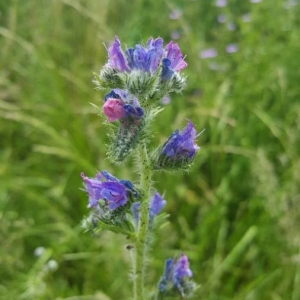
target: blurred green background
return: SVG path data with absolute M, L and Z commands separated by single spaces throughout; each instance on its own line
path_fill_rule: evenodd
M 213 0 L 171 0 L 167 1 L 145 0 L 0 0 L 0 264 L 0 300 L 31 299 L 105 300 L 130 299 L 131 287 L 128 276 L 129 262 L 125 238 L 105 232 L 96 237 L 83 232 L 80 222 L 87 212 L 87 195 L 80 190 L 82 186 L 80 171 L 91 177 L 98 170 L 106 169 L 118 177 L 136 180 L 131 161 L 121 168 L 110 164 L 105 157 L 106 130 L 98 111 L 89 103 L 101 105 L 105 92 L 96 91 L 92 82 L 93 76 L 106 63 L 107 55 L 103 42 L 108 45 L 117 34 L 123 44 L 129 46 L 159 35 L 167 42 L 172 39 L 178 43 L 189 65 L 184 71 L 188 78 L 188 86 L 182 95 L 171 95 L 171 101 L 157 118 L 153 143 L 158 144 L 174 130 L 185 126 L 187 117 L 194 122 L 198 131 L 206 130 L 198 139 L 201 150 L 190 173 L 175 175 L 155 174 L 156 187 L 168 201 L 165 211 L 170 213 L 170 224 L 161 231 L 154 244 L 148 272 L 148 284 L 154 288 L 162 273 L 164 260 L 182 251 L 189 256 L 195 280 L 200 286 L 194 299 L 217 300 L 300 300 L 300 294 L 300 100 L 300 2 L 293 0 L 285 1 L 277 0 L 247 1 L 229 0 L 226 6 L 219 8 Z M 214 57 L 208 57 L 203 50 L 215 48 Z

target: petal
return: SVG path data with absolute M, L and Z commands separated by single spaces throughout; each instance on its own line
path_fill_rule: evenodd
M 161 78 L 164 82 L 164 80 L 168 80 L 173 76 L 174 72 L 170 67 L 171 66 L 171 62 L 170 59 L 166 58 L 163 58 L 162 61 L 162 67 Z
M 121 99 L 121 98 L 119 94 L 114 91 L 116 90 L 112 90 L 111 92 L 105 95 L 104 99 L 105 103 L 109 98 L 117 99 Z
M 126 116 L 126 112 L 123 106 L 124 106 L 124 104 L 122 100 L 118 99 L 108 98 L 106 102 L 104 103 L 103 108 L 103 112 L 105 116 L 107 116 L 109 122 L 110 122 L 124 118 Z
M 145 48 L 140 45 L 136 45 L 135 49 L 133 53 L 133 56 L 135 64 L 138 70 L 139 69 L 145 71 L 149 71 L 145 69 L 146 67 L 146 59 L 147 57 Z
M 189 268 L 189 262 L 187 256 L 183 254 L 182 253 L 180 257 L 177 261 L 174 267 L 174 273 L 173 277 L 177 279 L 177 280 L 182 278 L 186 276 L 189 277 L 193 276 L 192 275 L 192 271 Z
M 178 45 L 179 44 L 174 44 L 171 40 L 171 42 L 167 44 L 165 48 L 167 52 L 167 57 L 171 62 L 170 68 L 174 71 L 179 71 L 186 67 L 187 65 L 187 63 L 183 60 L 183 56 Z
M 101 173 L 106 180 L 109 181 L 118 182 L 119 180 L 108 172 L 104 170 L 102 171 L 101 172 Z
M 125 71 L 129 71 L 129 69 L 127 65 L 126 60 L 122 51 L 120 42 L 117 36 L 115 36 L 115 39 L 113 43 L 108 49 L 109 60 L 108 62 L 111 66 L 113 68 L 121 72 Z
M 150 201 L 150 207 L 149 209 L 150 213 L 150 217 L 152 217 L 152 218 L 159 213 L 166 204 L 166 202 L 157 191 L 153 196 Z
M 131 206 L 131 211 L 133 215 L 135 222 L 138 223 L 139 219 L 139 212 L 140 202 L 134 202 Z

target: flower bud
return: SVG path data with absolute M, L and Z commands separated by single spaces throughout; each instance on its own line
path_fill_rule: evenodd
M 126 110 L 125 110 L 123 101 L 122 101 L 118 99 L 109 98 L 104 104 L 103 106 L 103 110 L 104 114 L 107 116 L 109 122 L 111 122 L 125 117 L 126 115 Z

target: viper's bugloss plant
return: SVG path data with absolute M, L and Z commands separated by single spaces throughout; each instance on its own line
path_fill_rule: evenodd
M 95 74 L 95 83 L 98 89 L 107 90 L 101 107 L 106 120 L 110 140 L 108 146 L 108 157 L 112 163 L 120 165 L 133 155 L 139 176 L 139 180 L 134 179 L 134 184 L 126 179 L 119 179 L 105 171 L 98 172 L 95 177 L 90 178 L 81 173 L 85 191 L 88 195 L 88 206 L 90 213 L 83 221 L 84 227 L 94 233 L 98 233 L 102 230 L 108 230 L 126 235 L 132 245 L 128 248 L 131 252 L 132 262 L 133 300 L 156 299 L 163 299 L 173 297 L 184 299 L 192 296 L 196 286 L 191 278 L 192 274 L 187 256 L 183 254 L 177 259 L 168 259 L 165 264 L 165 270 L 154 293 L 145 286 L 146 262 L 151 249 L 151 234 L 166 221 L 168 215 L 161 212 L 166 204 L 166 200 L 153 187 L 152 176 L 155 171 L 167 171 L 178 172 L 189 169 L 199 148 L 196 143 L 197 134 L 194 124 L 189 120 L 181 132 L 177 128 L 169 137 L 164 144 L 153 150 L 152 141 L 151 123 L 163 109 L 161 105 L 163 98 L 168 97 L 172 92 L 179 93 L 184 89 L 186 78 L 180 73 L 187 65 L 178 45 L 171 41 L 165 46 L 162 38 L 150 38 L 145 45 L 139 44 L 123 50 L 117 36 L 111 46 L 107 48 L 108 54 L 108 60 L 99 74 Z

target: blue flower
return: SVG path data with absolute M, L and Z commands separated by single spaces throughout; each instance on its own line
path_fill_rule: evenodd
M 144 110 L 140 107 L 135 107 L 129 104 L 126 104 L 123 106 L 125 110 L 128 117 L 137 118 L 141 118 L 144 114 Z
M 115 177 L 106 171 L 103 171 L 99 173 L 98 172 L 95 178 L 87 178 L 82 172 L 81 176 L 85 184 L 85 188 L 89 196 L 89 201 L 88 208 L 94 208 L 98 206 L 98 201 L 103 198 L 107 203 L 109 209 L 113 210 L 117 208 L 126 204 L 128 200 L 128 194 L 130 191 L 133 195 L 137 194 L 131 182 L 126 180 L 120 180 Z
M 192 277 L 192 272 L 189 267 L 188 257 L 182 253 L 180 257 L 176 262 L 174 259 L 170 258 L 166 260 L 163 275 L 160 280 L 158 287 L 160 293 L 165 293 L 167 294 L 175 290 L 181 294 L 181 296 L 187 295 L 191 295 L 195 287 L 193 283 L 188 279 Z
M 95 207 L 97 207 L 98 203 L 98 200 L 101 199 L 102 183 L 98 175 L 94 178 L 89 178 L 84 175 L 84 173 L 81 173 L 81 176 L 85 184 L 85 188 L 89 196 L 89 201 L 88 208 Z
M 152 220 L 155 216 L 155 215 L 159 214 L 162 209 L 166 204 L 166 202 L 161 196 L 158 192 L 155 192 L 155 193 L 150 200 L 149 209 L 150 220 L 151 218 Z
M 161 196 L 158 192 L 155 192 L 153 196 L 151 198 L 149 204 L 149 209 L 150 225 L 151 227 L 154 217 L 158 214 L 159 214 L 162 209 L 166 204 L 166 202 Z M 133 215 L 136 225 L 137 227 L 139 220 L 139 214 L 140 202 L 134 202 L 131 207 L 131 211 Z
M 138 226 L 139 218 L 139 214 L 140 202 L 134 202 L 131 206 L 131 211 L 134 218 L 135 223 L 136 227 Z
M 149 38 L 145 46 L 138 44 L 133 47 L 127 48 L 124 55 L 120 42 L 116 35 L 114 42 L 108 49 L 108 53 L 109 59 L 107 65 L 120 72 L 130 72 L 133 70 L 138 70 L 154 74 L 160 65 L 162 66 L 162 72 L 161 77 L 163 80 L 170 79 L 174 72 L 178 72 L 187 66 L 178 44 L 173 43 L 172 41 L 167 44 L 165 48 L 163 46 L 163 38 Z
M 187 158 L 191 158 L 195 155 L 196 151 L 200 148 L 195 144 L 196 132 L 196 131 L 192 122 L 188 121 L 188 122 L 187 126 L 183 129 L 181 133 L 177 130 L 173 132 L 170 136 L 168 140 L 164 145 L 162 151 L 162 153 L 169 157 L 171 157 L 175 159 L 182 156 Z
M 156 159 L 156 168 L 168 168 L 185 167 L 192 162 L 195 156 L 196 152 L 199 148 L 195 143 L 196 135 L 196 131 L 192 122 L 188 121 L 188 123 L 184 129 L 180 133 L 177 129 L 170 135 L 168 139 L 160 149 L 158 156 Z
M 115 38 L 114 42 L 108 49 L 108 57 L 109 55 L 108 65 L 112 67 L 114 69 L 120 72 L 127 71 L 129 71 L 125 57 L 123 51 L 122 51 L 120 42 L 117 36 L 115 36 Z
M 174 72 L 170 67 L 171 65 L 171 61 L 169 59 L 165 58 L 163 59 L 162 60 L 162 68 L 161 77 L 162 81 L 167 80 L 171 78 L 173 76 Z
M 183 254 L 181 254 L 180 258 L 179 258 L 174 266 L 172 281 L 175 287 L 180 287 L 180 286 L 182 282 L 185 277 L 192 277 L 192 272 L 189 267 L 189 262 L 187 256 Z
M 165 261 L 165 263 L 164 272 L 162 277 L 159 283 L 159 288 L 160 292 L 164 292 L 166 288 L 168 282 L 171 278 L 172 273 L 173 269 L 173 260 L 174 259 L 170 258 Z
M 130 48 L 125 51 L 126 57 L 127 57 L 128 65 L 132 70 L 137 69 L 146 72 L 155 72 L 157 69 L 164 52 L 163 47 L 163 40 L 160 38 L 154 39 L 150 38 L 147 43 L 146 48 L 138 44 L 134 48 Z
M 182 54 L 178 45 L 179 44 L 174 44 L 172 41 L 167 44 L 165 48 L 166 52 L 165 57 L 162 61 L 162 72 L 161 76 L 162 80 L 166 80 L 171 78 L 174 73 L 174 72 L 178 72 L 185 68 L 187 65 Z
M 121 206 L 125 205 L 128 199 L 126 189 L 124 185 L 118 182 L 103 182 L 102 185 L 101 195 L 103 199 L 105 199 L 108 203 L 108 205 L 109 209 L 113 210 Z

